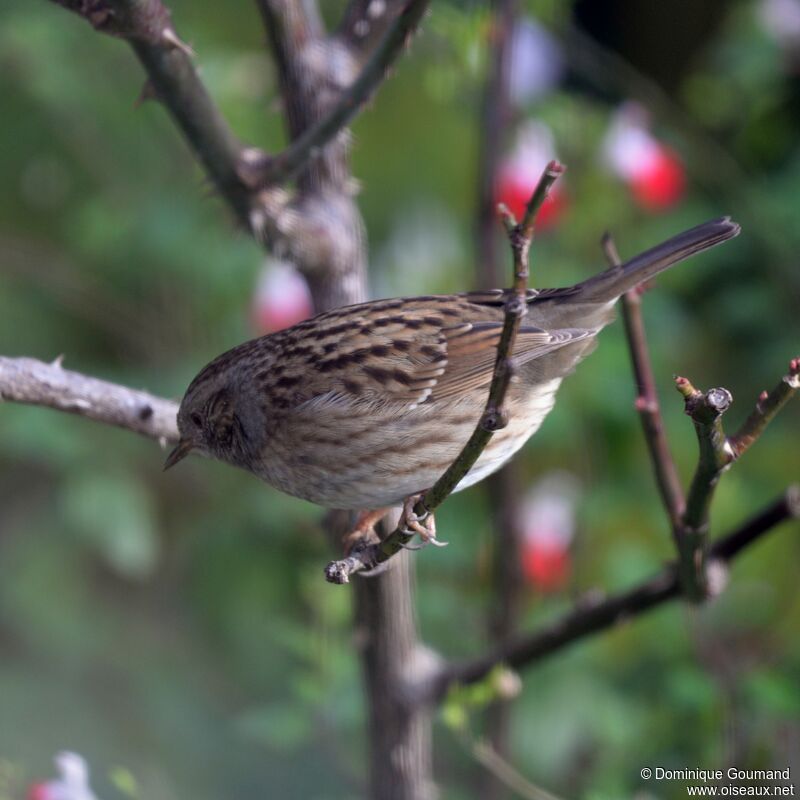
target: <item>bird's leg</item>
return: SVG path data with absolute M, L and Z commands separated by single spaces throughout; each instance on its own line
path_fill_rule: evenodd
M 437 539 L 435 520 L 433 513 L 427 510 L 421 515 L 416 514 L 414 510 L 423 498 L 423 494 L 408 496 L 404 501 L 403 508 L 398 525 L 398 527 L 406 533 L 419 535 L 423 546 L 430 544 L 437 546 L 446 546 L 448 542 L 443 542 Z
M 355 545 L 360 544 L 367 544 L 380 541 L 374 530 L 374 526 L 378 524 L 386 515 L 391 509 L 387 507 L 373 510 L 364 510 L 359 512 L 354 527 L 343 536 L 344 555 L 349 555 Z

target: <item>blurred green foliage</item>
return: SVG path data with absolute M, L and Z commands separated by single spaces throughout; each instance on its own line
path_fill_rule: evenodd
M 347 798 L 359 796 L 364 782 L 363 702 L 350 624 L 350 591 L 325 585 L 320 570 L 331 554 L 318 529 L 320 511 L 219 464 L 195 459 L 164 476 L 158 449 L 135 436 L 54 412 L 5 404 L 0 419 L 0 798 L 17 798 L 33 776 L 50 774 L 52 753 L 67 747 L 87 756 L 102 798 Z M 68 367 L 175 397 L 208 359 L 251 335 L 248 310 L 262 255 L 213 196 L 163 109 L 151 101 L 135 108 L 143 74 L 127 47 L 48 3 L 7 0 L 0 11 L 0 352 L 50 359 L 64 352 Z M 598 71 L 576 67 L 570 81 L 529 110 L 553 128 L 571 202 L 565 220 L 536 243 L 533 270 L 537 285 L 564 285 L 600 268 L 599 235 L 612 228 L 625 255 L 709 217 L 730 212 L 745 228 L 737 241 L 670 273 L 645 300 L 645 315 L 669 432 L 682 476 L 689 478 L 697 446 L 669 377 L 678 371 L 702 386 L 728 385 L 736 399 L 728 426 L 743 419 L 760 390 L 775 383 L 798 348 L 800 162 L 797 77 L 780 48 L 756 25 L 756 1 L 728 6 L 671 98 L 598 54 Z M 528 672 L 514 718 L 514 765 L 563 797 L 620 798 L 643 791 L 640 768 L 785 768 L 800 750 L 798 525 L 774 533 L 735 564 L 730 590 L 703 610 L 672 605 L 563 652 Z M 480 107 L 487 15 L 479 3 L 435 2 L 425 32 L 355 126 L 353 161 L 370 238 L 373 287 L 379 294 L 461 290 L 477 282 L 472 255 Z M 555 468 L 572 470 L 584 485 L 573 581 L 563 596 L 528 596 L 525 625 L 551 618 L 587 589 L 621 590 L 658 569 L 673 554 L 632 405 L 633 389 L 620 325 L 605 331 L 599 349 L 562 388 L 559 405 L 520 460 L 527 481 Z M 241 138 L 276 149 L 284 139 L 273 74 L 253 3 L 173 2 L 177 30 L 195 48 L 204 79 Z M 477 654 L 485 645 L 492 532 L 483 488 L 449 500 L 438 517 L 451 547 L 417 556 L 420 621 L 425 640 L 446 656 Z M 654 107 L 659 132 L 688 164 L 690 193 L 680 207 L 660 216 L 646 215 L 598 162 L 599 144 L 617 99 L 634 94 Z M 799 477 L 797 403 L 722 480 L 713 512 L 714 531 L 724 533 Z M 472 797 L 478 768 L 443 724 L 437 728 L 437 777 L 448 800 Z M 560 32 L 569 20 L 571 3 L 531 2 L 528 7 Z M 682 787 L 661 785 L 658 796 L 682 796 Z

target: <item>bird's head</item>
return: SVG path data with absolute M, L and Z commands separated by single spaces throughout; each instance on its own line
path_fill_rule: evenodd
M 179 408 L 178 416 L 179 442 L 166 459 L 164 470 L 173 467 L 193 450 L 235 465 L 250 468 L 260 452 L 264 437 L 264 416 L 253 381 L 247 381 L 246 375 L 232 365 L 220 370 L 213 361 L 197 377 L 188 388 Z

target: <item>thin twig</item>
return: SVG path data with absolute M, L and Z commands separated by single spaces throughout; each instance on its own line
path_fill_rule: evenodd
M 707 569 L 706 552 L 708 544 L 710 508 L 715 488 L 723 471 L 757 439 L 764 429 L 800 386 L 800 359 L 792 359 L 788 373 L 771 393 L 763 392 L 756 407 L 735 437 L 727 438 L 722 427 L 722 415 L 732 403 L 732 397 L 726 389 L 713 389 L 705 393 L 699 391 L 685 378 L 676 378 L 676 387 L 684 397 L 686 413 L 693 419 L 700 450 L 698 464 L 686 499 L 685 499 L 665 434 L 649 355 L 641 312 L 641 296 L 637 287 L 622 296 L 626 334 L 638 390 L 636 407 L 639 412 L 657 483 L 670 523 L 678 554 L 680 584 L 686 597 L 695 602 L 706 600 L 711 590 Z M 619 267 L 621 262 L 613 238 L 606 233 L 601 244 L 610 266 Z
M 605 598 L 590 598 L 544 628 L 500 646 L 488 654 L 475 659 L 443 666 L 439 675 L 428 685 L 426 697 L 433 702 L 441 699 L 452 685 L 474 683 L 481 680 L 500 663 L 518 669 L 535 663 L 572 643 L 605 630 L 620 622 L 630 619 L 681 595 L 678 564 L 673 562 L 657 575 L 628 591 Z M 727 564 L 753 543 L 785 520 L 800 518 L 800 485 L 792 485 L 778 499 L 730 534 L 714 543 L 708 552 L 711 559 Z
M 0 399 L 24 404 L 44 406 L 71 413 L 133 431 L 159 441 L 163 446 L 178 441 L 177 416 L 178 404 L 153 395 L 64 369 L 60 358 L 49 364 L 32 358 L 12 358 L 0 356 Z
M 788 372 L 771 392 L 762 392 L 754 410 L 748 417 L 739 430 L 728 439 L 734 458 L 739 458 L 757 439 L 769 423 L 800 387 L 800 357 L 790 360 Z
M 384 79 L 388 71 L 402 52 L 427 8 L 430 0 L 408 0 L 405 7 L 392 24 L 354 82 L 346 89 L 342 91 L 336 103 L 326 115 L 307 128 L 282 152 L 273 156 L 265 154 L 248 162 L 246 169 L 248 183 L 254 188 L 261 188 L 292 180 L 316 153 L 320 152 L 358 113 Z
M 496 750 L 492 743 L 482 738 L 477 738 L 469 732 L 461 732 L 459 738 L 464 746 L 483 767 L 503 785 L 525 800 L 560 800 L 556 796 L 536 785 L 523 775 Z
M 640 416 L 643 430 L 658 488 L 670 522 L 673 535 L 677 540 L 677 532 L 681 524 L 685 501 L 682 488 L 666 436 L 658 398 L 653 370 L 648 349 L 641 308 L 641 294 L 638 286 L 622 295 L 623 320 L 637 388 L 635 407 Z M 619 267 L 621 263 L 612 235 L 606 234 L 602 241 L 602 248 L 611 267 Z
M 487 402 L 480 420 L 469 440 L 447 470 L 416 504 L 414 511 L 419 517 L 433 512 L 452 492 L 476 462 L 494 433 L 508 424 L 504 399 L 514 371 L 512 352 L 521 320 L 527 310 L 528 255 L 534 231 L 535 217 L 555 181 L 563 174 L 564 166 L 552 160 L 545 169 L 528 203 L 523 220 L 517 224 L 506 209 L 502 210 L 513 255 L 514 279 L 513 289 L 507 293 L 504 324 L 497 350 L 497 356 Z M 329 563 L 325 569 L 326 580 L 335 583 L 346 583 L 354 572 L 374 569 L 388 560 L 410 542 L 414 534 L 402 528 L 398 528 L 378 544 L 364 542 L 356 545 L 347 558 Z

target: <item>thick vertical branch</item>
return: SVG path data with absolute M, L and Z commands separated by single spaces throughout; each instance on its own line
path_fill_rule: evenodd
M 514 636 L 519 626 L 524 586 L 519 557 L 523 533 L 520 527 L 520 498 L 522 490 L 518 462 L 513 461 L 487 479 L 487 491 L 491 508 L 492 526 L 492 594 L 490 601 L 488 628 L 490 640 L 494 646 L 502 645 Z M 514 697 L 498 697 L 487 710 L 487 736 L 496 754 L 507 760 L 511 753 L 510 728 Z M 489 800 L 495 800 L 508 794 L 507 789 L 494 773 L 487 771 L 481 796 Z
M 511 46 L 516 8 L 516 0 L 494 0 L 488 33 L 489 66 L 481 113 L 476 244 L 479 278 L 486 288 L 493 288 L 504 285 L 503 272 L 498 253 L 496 233 L 496 179 L 502 152 L 503 140 L 510 116 L 509 81 Z
M 367 697 L 370 798 L 374 800 L 426 800 L 434 796 L 432 781 L 431 714 L 429 706 L 411 702 L 403 686 L 422 652 L 414 616 L 411 565 L 405 557 L 390 571 L 369 581 L 361 581 L 355 591 L 356 641 L 361 644 L 362 666 Z M 358 302 L 366 298 L 366 246 L 363 221 L 353 198 L 348 158 L 349 132 L 343 131 L 298 175 L 296 204 L 306 216 L 318 221 L 318 235 L 328 239 L 328 256 L 316 264 L 301 258 L 294 262 L 307 279 L 317 311 Z M 315 1 L 258 0 L 278 68 L 281 92 L 287 112 L 289 137 L 295 142 L 323 118 L 338 99 L 344 86 L 337 84 L 334 57 L 351 56 L 335 50 L 343 45 L 325 37 Z M 328 517 L 328 531 L 336 546 L 350 526 L 349 515 L 333 511 Z
M 419 643 L 413 603 L 413 574 L 411 560 L 406 552 L 394 561 L 391 569 L 379 577 L 355 581 L 355 639 L 361 649 L 362 667 L 369 709 L 368 738 L 371 754 L 369 776 L 370 797 L 381 800 L 431 800 L 438 795 L 432 782 L 432 736 L 429 707 L 418 702 L 407 687 L 425 680 L 434 665 L 433 656 Z M 393 527 L 399 516 L 393 512 L 382 524 Z
M 325 149 L 337 135 L 342 137 L 341 145 L 346 148 L 347 138 L 344 129 L 360 111 L 386 76 L 389 69 L 402 52 L 426 10 L 429 0 L 408 0 L 392 24 L 370 54 L 357 76 L 350 82 L 350 72 L 356 66 L 355 55 L 348 51 L 341 53 L 341 45 L 334 39 L 323 41 L 313 33 L 319 22 L 305 15 L 297 8 L 287 15 L 295 22 L 308 51 L 307 58 L 319 60 L 326 55 L 328 64 L 336 60 L 338 69 L 326 77 L 331 85 L 331 91 L 337 95 L 335 102 L 327 102 L 323 94 L 315 93 L 316 101 L 326 109 L 318 118 L 296 131 L 292 131 L 293 143 L 277 156 L 265 156 L 259 161 L 252 162 L 248 171 L 250 180 L 264 186 L 293 179 L 310 160 L 320 156 L 331 168 L 338 164 Z M 304 88 L 304 82 L 295 80 L 291 69 L 283 69 L 281 73 L 282 81 L 290 81 L 294 85 Z M 290 114 L 296 127 L 300 113 Z M 263 4 L 275 8 L 275 2 Z M 313 72 L 312 62 L 306 67 Z
M 354 201 L 348 156 L 349 132 L 343 128 L 308 164 L 297 176 L 297 194 L 290 207 L 306 221 L 305 229 L 297 233 L 301 240 L 287 256 L 308 281 L 317 311 L 363 301 L 366 297 L 366 250 L 363 220 Z M 268 40 L 277 66 L 281 95 L 286 113 L 288 133 L 293 142 L 321 119 L 335 103 L 341 90 L 353 77 L 347 69 L 344 76 L 335 66 L 335 56 L 347 57 L 347 53 L 334 53 L 324 31 L 316 3 L 309 0 L 257 0 L 265 24 Z
M 480 285 L 489 289 L 502 284 L 502 274 L 498 256 L 496 196 L 496 185 L 503 144 L 510 116 L 509 85 L 511 46 L 516 15 L 516 0 L 494 0 L 488 35 L 489 64 L 481 111 L 476 238 L 477 277 Z M 519 527 L 519 463 L 513 461 L 487 479 L 486 489 L 491 509 L 493 535 L 492 544 L 492 594 L 488 625 L 490 639 L 495 646 L 507 641 L 515 632 L 518 626 L 523 584 L 519 561 L 521 534 Z M 508 758 L 510 750 L 509 732 L 513 698 L 499 698 L 487 710 L 487 735 L 495 752 L 503 758 Z M 507 795 L 507 789 L 492 772 L 487 771 L 481 795 L 493 800 Z
M 693 421 L 699 444 L 699 459 L 690 487 L 678 537 L 679 553 L 679 572 L 684 592 L 688 599 L 696 602 L 705 599 L 709 593 L 706 551 L 708 546 L 710 510 L 714 492 L 722 473 L 733 460 L 733 453 L 727 442 L 722 423 L 722 416 L 732 403 L 732 395 L 724 388 L 712 389 L 704 393 L 694 388 L 687 379 L 678 377 L 675 385 L 684 398 L 685 410 Z

